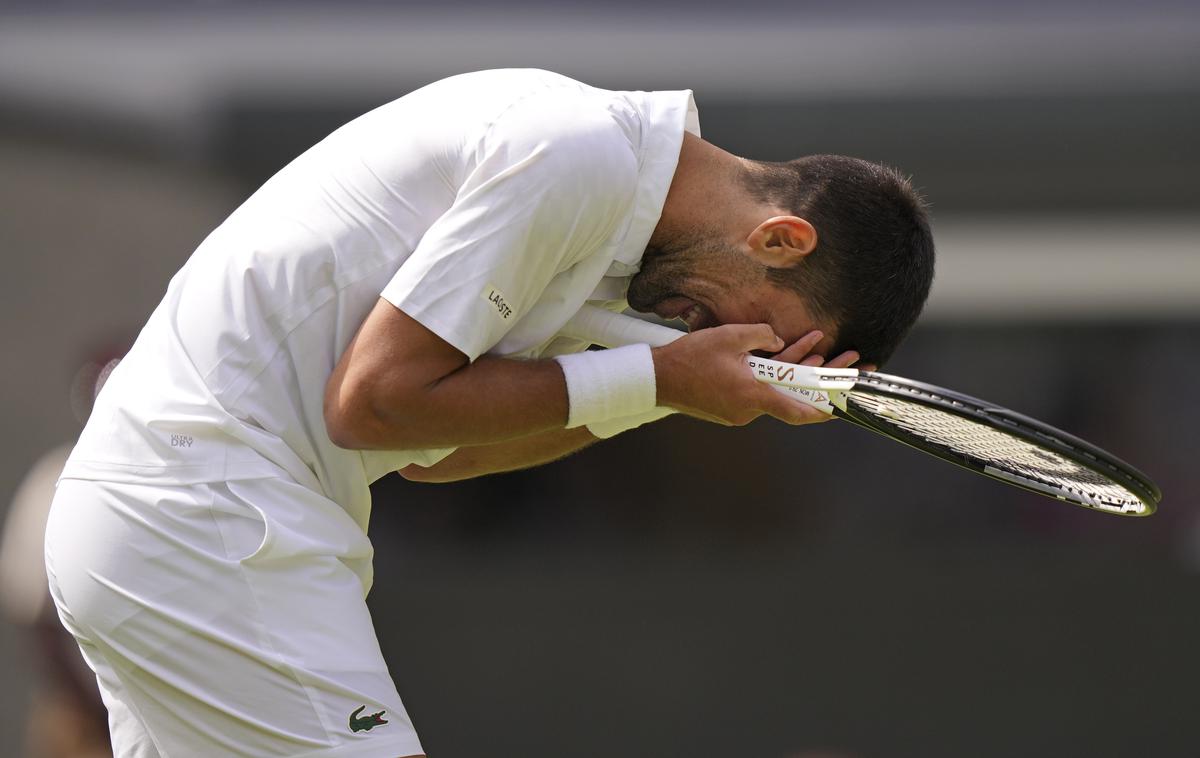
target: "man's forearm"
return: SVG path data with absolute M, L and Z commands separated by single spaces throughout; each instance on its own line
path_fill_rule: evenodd
M 595 437 L 584 427 L 572 429 L 558 429 L 504 442 L 460 448 L 432 467 L 422 467 L 414 464 L 400 470 L 399 474 L 412 481 L 441 483 L 533 467 L 557 460 L 596 441 Z
M 475 446 L 515 440 L 544 432 L 564 429 L 568 416 L 568 394 L 561 368 L 554 360 L 517 360 L 484 356 L 437 381 L 427 389 L 420 404 L 405 410 L 414 427 L 422 429 L 426 442 L 422 447 Z
M 336 445 L 352 449 L 419 449 L 490 444 L 564 427 L 568 417 L 567 387 L 561 368 L 552 360 L 514 360 L 484 356 L 470 363 L 465 354 L 390 303 L 380 299 L 338 361 L 325 387 L 324 412 L 327 434 Z
M 602 390 L 568 398 L 567 380 L 559 363 L 551 360 L 516 360 L 484 356 L 469 364 L 465 354 L 386 301 L 379 301 L 339 360 L 325 388 L 324 407 L 326 430 L 332 442 L 344 448 L 405 450 L 486 445 L 513 440 L 564 428 L 577 400 L 580 411 L 577 425 L 602 421 L 610 410 L 615 417 L 635 411 L 593 402 L 598 398 L 620 398 L 603 382 L 579 386 Z M 729 325 L 700 330 L 652 351 L 654 391 L 648 402 L 723 423 L 740 425 L 766 413 L 791 423 L 809 423 L 824 415 L 757 382 L 744 363 L 746 354 L 759 350 L 777 352 L 785 346 L 768 325 Z
M 470 364 L 465 364 L 433 382 L 422 384 L 416 392 L 403 372 L 382 378 L 363 395 L 374 398 L 371 404 L 357 403 L 349 413 L 353 421 L 337 437 L 331 424 L 331 437 L 341 446 L 359 449 L 392 449 L 397 450 L 473 446 L 503 442 L 565 427 L 568 415 L 567 387 L 560 367 L 552 360 L 513 360 L 485 356 Z M 336 395 L 326 398 L 327 407 L 338 402 Z

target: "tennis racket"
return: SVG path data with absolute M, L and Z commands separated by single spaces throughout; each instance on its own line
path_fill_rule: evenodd
M 1144 473 L 1088 442 L 1036 420 L 987 402 L 933 385 L 893 375 L 850 368 L 807 367 L 749 355 L 747 362 L 756 378 L 816 408 L 934 456 L 1005 483 L 1052 498 L 1112 514 L 1141 517 L 1154 514 L 1162 492 Z M 683 336 L 683 332 L 585 304 L 560 333 L 607 347 L 641 343 L 659 347 Z

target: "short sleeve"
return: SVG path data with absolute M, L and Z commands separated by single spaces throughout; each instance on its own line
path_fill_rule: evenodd
M 468 170 L 451 207 L 431 225 L 415 249 L 380 295 L 468 356 L 471 362 L 492 347 L 531 309 L 554 276 L 603 248 L 631 208 L 637 185 L 637 156 L 629 138 L 602 105 L 572 91 L 550 89 L 514 103 L 492 123 L 466 160 Z

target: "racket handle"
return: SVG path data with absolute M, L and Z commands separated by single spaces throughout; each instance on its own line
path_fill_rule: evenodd
M 831 415 L 836 407 L 845 410 L 845 391 L 853 388 L 858 371 L 854 369 L 817 368 L 751 356 L 746 360 L 758 380 L 768 383 L 774 389 Z
M 746 360 L 758 380 L 778 386 L 794 388 L 815 389 L 830 391 L 847 391 L 853 388 L 859 373 L 857 369 L 813 367 L 751 356 Z

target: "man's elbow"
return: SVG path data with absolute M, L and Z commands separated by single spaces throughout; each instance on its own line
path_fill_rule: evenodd
M 349 450 L 358 450 L 371 449 L 361 422 L 356 422 L 352 414 L 343 408 L 333 407 L 327 402 L 324 408 L 324 418 L 327 434 L 331 442 L 338 447 Z
M 323 405 L 323 415 L 327 435 L 334 445 L 344 449 L 355 450 L 384 449 L 390 446 L 382 432 L 386 430 L 386 426 L 375 411 L 364 394 L 351 392 L 344 386 L 330 385 L 326 390 Z
M 418 414 L 398 407 L 389 407 L 385 413 L 363 397 L 331 397 L 327 395 L 323 409 L 326 432 L 331 442 L 338 447 L 350 450 L 399 450 L 422 449 L 436 446 L 431 442 L 414 433 L 422 428 Z

